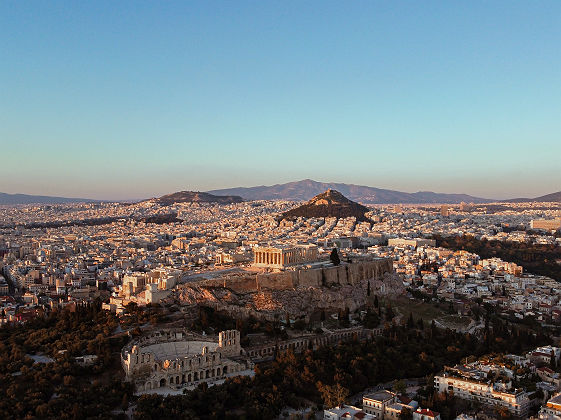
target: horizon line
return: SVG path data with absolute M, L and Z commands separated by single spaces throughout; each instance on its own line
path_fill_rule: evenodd
M 17 195 L 43 197 L 70 200 L 75 200 L 75 202 L 85 202 L 89 201 L 102 202 L 123 202 L 132 201 L 136 202 L 160 197 L 163 195 L 171 194 L 182 191 L 201 192 L 210 193 L 224 190 L 228 190 L 242 188 L 247 189 L 265 187 L 271 187 L 308 181 L 324 184 L 340 184 L 350 186 L 354 186 L 372 188 L 409 194 L 422 193 L 429 193 L 455 195 L 467 195 L 475 198 L 479 198 L 496 202 L 515 199 L 532 199 L 537 197 L 527 197 L 520 195 L 504 198 L 488 197 L 459 192 L 441 192 L 425 189 L 421 189 L 413 192 L 381 187 L 376 187 L 368 185 L 333 181 L 317 181 L 309 178 L 298 180 L 282 183 L 264 184 L 259 185 L 226 187 L 202 190 L 190 189 L 182 189 L 165 193 L 161 195 L 153 194 L 142 197 L 128 198 L 95 198 L 84 196 L 79 197 L 62 195 L 58 194 L 52 195 L 41 193 L 15 192 L 13 193 L 2 191 L 0 193 L 11 196 L 19 196 Z M 555 191 L 549 193 L 541 195 L 555 194 Z

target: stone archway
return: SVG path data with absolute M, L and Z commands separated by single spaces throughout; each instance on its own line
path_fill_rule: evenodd
M 161 387 L 165 387 L 166 385 L 166 379 L 164 378 L 163 377 L 160 381 L 160 382 L 159 386 Z

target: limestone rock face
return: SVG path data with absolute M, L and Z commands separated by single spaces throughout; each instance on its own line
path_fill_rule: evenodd
M 324 309 L 328 310 L 348 308 L 353 311 L 366 305 L 368 282 L 372 293 L 381 296 L 396 296 L 404 293 L 405 289 L 401 280 L 393 271 L 391 259 L 379 259 L 332 267 L 282 272 L 278 273 L 243 274 L 182 285 L 168 299 L 184 305 L 200 304 L 213 307 L 239 317 L 253 316 L 272 320 L 287 313 L 294 317 L 307 316 L 316 311 Z

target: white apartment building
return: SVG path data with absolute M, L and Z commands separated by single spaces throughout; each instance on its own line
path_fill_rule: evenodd
M 548 400 L 545 406 L 542 406 L 538 414 L 538 419 L 543 420 L 555 420 L 561 418 L 561 394 L 558 394 Z
M 324 410 L 324 414 L 323 419 L 326 420 L 375 420 L 376 416 L 370 414 L 366 414 L 364 411 L 357 407 L 351 406 L 342 405 L 342 406 Z
M 422 409 L 420 408 L 413 412 L 413 420 L 440 420 L 440 413 L 427 409 Z
M 452 376 L 445 373 L 434 378 L 436 389 L 440 392 L 453 392 L 455 396 L 463 399 L 476 401 L 489 406 L 501 406 L 506 408 L 512 413 L 520 417 L 526 416 L 530 405 L 530 401 L 526 392 L 522 390 L 515 390 L 512 392 L 502 390 L 490 383 Z
M 559 219 L 537 219 L 531 220 L 530 225 L 531 229 L 555 230 L 561 228 L 561 218 L 557 218 Z
M 397 395 L 390 391 L 380 391 L 374 393 L 363 395 L 363 409 L 365 413 L 375 415 L 377 419 L 384 420 L 382 419 L 387 418 L 387 408 L 397 402 Z

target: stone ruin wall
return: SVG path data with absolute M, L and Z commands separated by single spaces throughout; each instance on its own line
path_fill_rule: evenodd
M 323 286 L 343 286 L 347 285 L 356 286 L 365 280 L 382 278 L 384 274 L 393 272 L 392 260 L 388 259 L 378 259 L 370 261 L 364 261 L 332 267 L 318 268 L 305 268 L 292 271 L 265 273 L 251 273 L 237 274 L 215 279 L 203 280 L 198 284 L 207 287 L 225 287 L 237 293 L 247 293 L 271 290 L 287 290 L 314 287 L 319 288 Z

